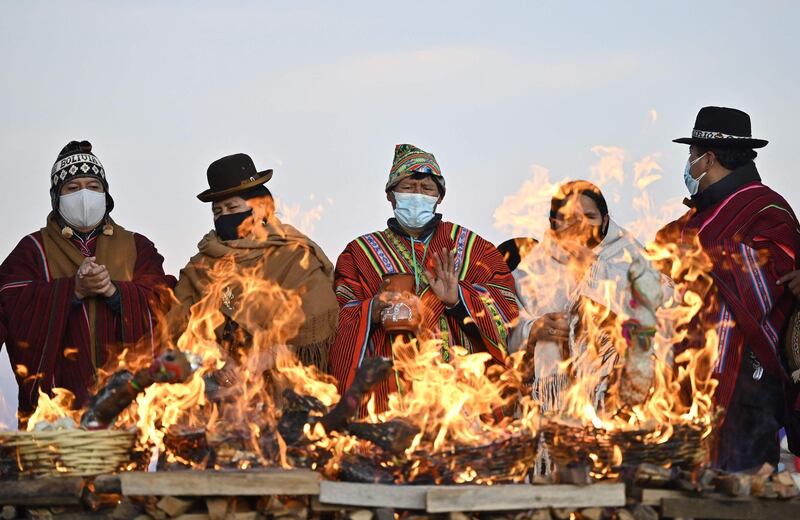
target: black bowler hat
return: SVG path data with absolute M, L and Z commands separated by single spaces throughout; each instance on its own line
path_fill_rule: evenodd
M 208 167 L 207 176 L 209 188 L 198 195 L 198 199 L 204 202 L 217 201 L 243 193 L 256 186 L 261 185 L 270 180 L 274 171 L 270 169 L 261 172 L 257 171 L 251 157 L 245 154 L 240 153 L 221 158 L 215 161 Z
M 698 113 L 691 137 L 676 139 L 672 142 L 684 144 L 699 145 L 710 148 L 744 148 L 751 149 L 765 147 L 769 142 L 765 140 L 752 138 L 750 116 L 745 112 L 735 109 L 723 107 L 704 107 Z

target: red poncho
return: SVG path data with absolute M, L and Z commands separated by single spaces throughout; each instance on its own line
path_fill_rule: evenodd
M 707 292 L 705 306 L 690 325 L 690 339 L 682 344 L 681 348 L 702 346 L 702 334 L 710 328 L 716 328 L 719 339 L 718 359 L 714 371 L 719 383 L 715 396 L 718 405 L 727 408 L 734 394 L 745 347 L 750 347 L 767 372 L 780 381 L 789 382 L 781 358 L 781 334 L 794 302 L 794 297 L 785 287 L 777 284 L 777 279 L 796 268 L 800 245 L 800 226 L 790 206 L 780 195 L 761 183 L 753 164 L 734 172 L 724 181 L 732 187 L 719 193 L 719 201 L 704 204 L 692 210 L 660 231 L 657 240 L 683 243 L 690 247 L 698 237 L 704 252 L 712 262 L 711 277 L 711 290 Z
M 383 276 L 388 273 L 413 273 L 412 250 L 418 266 L 430 266 L 433 252 L 445 248 L 454 253 L 460 279 L 459 288 L 460 298 L 468 316 L 447 312 L 444 305 L 424 282 L 417 292 L 426 311 L 424 329 L 428 334 L 445 340 L 445 345 L 461 345 L 474 352 L 488 352 L 496 363 L 504 364 L 510 327 L 518 315 L 513 279 L 503 258 L 493 245 L 469 230 L 450 222 L 438 222 L 430 236 L 412 245 L 411 240 L 396 228 L 364 235 L 351 242 L 338 259 L 335 272 L 335 289 L 340 308 L 338 331 L 330 351 L 330 370 L 339 382 L 339 389 L 342 393 L 352 384 L 355 373 L 364 357 L 392 357 L 392 351 L 385 329 L 370 323 L 370 303 L 381 287 Z M 385 409 L 389 393 L 398 390 L 395 377 L 375 387 L 377 409 Z M 462 322 L 469 316 L 468 326 Z
M 130 347 L 152 350 L 151 340 L 155 321 L 155 307 L 167 288 L 174 284 L 174 278 L 165 275 L 162 265 L 163 258 L 148 239 L 113 224 L 113 236 L 101 234 L 86 243 L 63 237 L 55 219 L 51 216 L 46 227 L 23 238 L 0 266 L 0 303 L 4 315 L 5 339 L 9 355 L 19 386 L 19 410 L 24 415 L 34 410 L 38 399 L 38 390 L 48 391 L 55 387 L 64 387 L 76 395 L 76 407 L 85 403 L 94 380 L 95 370 L 123 348 Z M 106 265 L 119 293 L 119 306 L 110 305 L 101 297 L 90 297 L 79 301 L 74 294 L 75 274 L 83 259 L 94 254 L 98 263 Z

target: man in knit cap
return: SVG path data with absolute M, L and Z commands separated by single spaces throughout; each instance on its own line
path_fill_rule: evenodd
M 442 340 L 442 358 L 449 359 L 451 346 L 462 346 L 471 352 L 488 352 L 493 363 L 504 364 L 510 325 L 518 315 L 513 279 L 502 256 L 493 245 L 468 229 L 453 223 L 444 221 L 436 209 L 445 196 L 445 181 L 434 155 L 409 144 L 397 145 L 385 192 L 395 216 L 387 221 L 387 229 L 364 235 L 349 243 L 338 259 L 335 272 L 335 289 L 340 308 L 338 331 L 330 352 L 330 366 L 342 393 L 353 384 L 356 371 L 366 357 L 392 357 L 391 338 L 383 324 L 382 313 L 389 305 L 384 279 L 396 274 L 409 274 L 413 279 L 410 289 L 422 310 L 422 320 L 416 332 L 416 338 Z M 375 387 L 377 409 L 385 409 L 389 393 L 397 391 L 402 384 L 402 377 L 392 377 Z
M 36 408 L 39 392 L 62 386 L 76 395 L 75 407 L 85 404 L 97 370 L 125 348 L 152 351 L 153 326 L 159 306 L 174 280 L 163 272 L 163 259 L 151 241 L 116 224 L 109 215 L 114 206 L 104 168 L 87 141 L 72 141 L 61 150 L 50 172 L 52 209 L 44 228 L 24 237 L 0 266 L 0 303 L 4 316 L 5 340 L 19 386 L 19 411 L 22 419 Z

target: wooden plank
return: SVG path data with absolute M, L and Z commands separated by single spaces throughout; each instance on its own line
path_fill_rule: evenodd
M 438 486 L 372 484 L 326 481 L 322 481 L 320 488 L 319 503 L 324 506 L 335 505 L 357 507 L 388 507 L 392 508 L 424 510 L 426 509 L 428 491 Z
M 663 498 L 661 506 L 661 515 L 665 518 L 679 518 L 683 517 L 698 518 L 740 520 L 774 518 L 800 518 L 800 501 L 785 501 L 773 499 L 736 499 L 730 500 L 719 498 Z
M 48 506 L 55 505 L 80 505 L 85 483 L 82 477 L 64 477 L 58 477 L 13 481 L 4 481 L 0 487 L 0 505 Z
M 431 489 L 427 494 L 427 511 L 432 513 L 482 511 L 495 511 L 529 509 L 552 507 L 557 508 L 620 507 L 625 505 L 625 484 L 611 484 L 594 484 L 586 486 L 564 485 L 536 485 L 522 484 L 483 486 L 455 486 Z
M 229 498 L 219 497 L 205 499 L 207 509 L 210 520 L 224 520 L 229 509 L 230 503 Z
M 109 516 L 107 512 L 92 512 L 78 508 L 75 510 L 65 510 L 62 508 L 51 508 L 27 508 L 25 512 L 25 518 L 48 520 L 108 520 Z
M 320 490 L 320 477 L 318 473 L 308 470 L 237 471 L 225 472 L 202 471 L 158 472 L 149 473 L 141 472 L 128 472 L 120 474 L 122 493 L 126 496 L 263 496 L 274 495 L 318 495 Z
M 678 499 L 687 498 L 713 500 L 719 500 L 727 502 L 753 501 L 758 497 L 733 497 L 718 493 L 712 493 L 708 492 L 700 496 L 696 493 L 678 490 L 662 489 L 645 489 L 641 490 L 641 498 L 635 500 L 644 505 L 660 507 L 663 499 Z
M 159 500 L 157 504 L 158 509 L 166 513 L 171 518 L 185 514 L 192 506 L 194 501 L 186 500 L 171 496 L 165 496 Z
M 644 505 L 659 507 L 661 506 L 661 501 L 665 498 L 686 498 L 684 497 L 692 498 L 693 496 L 685 492 L 677 490 L 661 489 L 646 489 L 648 488 L 642 490 L 640 503 Z
M 225 518 L 229 520 L 258 520 L 258 512 L 238 512 L 236 513 L 229 513 Z M 211 515 L 204 513 L 192 513 L 190 514 L 184 514 L 174 519 L 175 520 L 211 520 Z
M 99 475 L 92 482 L 92 487 L 94 488 L 94 492 L 100 494 L 105 494 L 109 493 L 114 494 L 120 494 L 121 492 L 120 481 L 118 475 Z
M 310 508 L 312 512 L 317 512 L 321 513 L 332 512 L 347 511 L 348 509 L 352 509 L 352 507 L 346 505 L 330 504 L 325 504 L 321 503 L 318 496 L 311 496 Z M 321 487 L 325 487 L 325 482 L 321 483 Z

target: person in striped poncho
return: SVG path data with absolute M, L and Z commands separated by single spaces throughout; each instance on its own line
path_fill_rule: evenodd
M 394 161 L 386 187 L 387 198 L 394 209 L 395 218 L 388 219 L 387 229 L 364 235 L 350 242 L 338 259 L 335 271 L 335 290 L 340 309 L 338 330 L 330 352 L 330 370 L 339 382 L 341 393 L 352 385 L 356 371 L 365 358 L 376 356 L 393 357 L 390 339 L 381 323 L 381 312 L 387 305 L 382 289 L 384 275 L 394 273 L 414 274 L 416 293 L 424 310 L 423 324 L 417 337 L 442 340 L 442 356 L 447 359 L 454 345 L 463 346 L 471 352 L 489 352 L 493 363 L 505 364 L 510 327 L 518 315 L 513 279 L 501 255 L 493 245 L 473 232 L 457 224 L 445 221 L 434 211 L 445 195 L 445 180 L 433 155 L 408 144 L 396 146 Z M 377 410 L 384 410 L 390 393 L 402 388 L 402 377 L 393 377 L 375 387 Z
M 174 279 L 164 273 L 162 256 L 145 236 L 124 229 L 110 217 L 114 202 L 109 192 L 105 171 L 88 141 L 72 141 L 62 149 L 50 173 L 52 210 L 44 228 L 24 237 L 0 266 L 0 302 L 4 323 L 0 328 L 0 340 L 4 339 L 19 387 L 18 401 L 19 415 L 22 420 L 35 410 L 40 392 L 48 392 L 59 386 L 75 394 L 74 407 L 86 404 L 98 369 L 109 363 L 116 364 L 116 358 L 124 349 L 149 354 L 157 349 L 154 330 L 159 312 L 164 311 Z
M 694 292 L 704 296 L 704 306 L 686 330 L 687 338 L 678 349 L 696 348 L 703 345 L 706 331 L 715 330 L 719 339 L 717 363 L 712 369 L 719 382 L 715 396 L 716 404 L 725 411 L 724 420 L 718 433 L 713 463 L 724 470 L 739 471 L 767 462 L 777 464 L 779 456 L 778 431 L 785 426 L 791 451 L 800 454 L 800 404 L 797 385 L 789 378 L 781 337 L 794 304 L 794 294 L 778 280 L 797 268 L 797 258 L 800 253 L 800 226 L 794 213 L 783 197 L 762 183 L 754 161 L 757 154 L 754 149 L 764 147 L 768 141 L 752 138 L 750 117 L 742 111 L 719 107 L 704 107 L 698 114 L 692 136 L 674 141 L 690 145 L 684 180 L 691 196 L 686 202 L 690 210 L 658 232 L 657 242 L 678 244 L 690 251 L 699 246 L 710 261 L 710 271 L 696 279 Z

